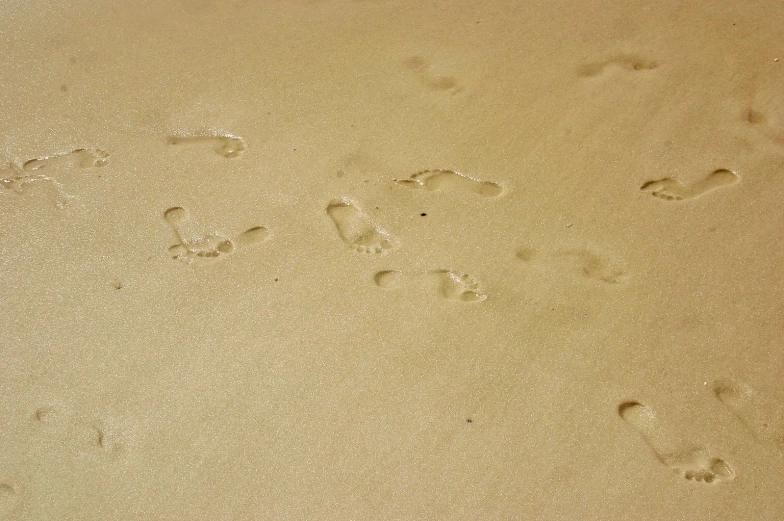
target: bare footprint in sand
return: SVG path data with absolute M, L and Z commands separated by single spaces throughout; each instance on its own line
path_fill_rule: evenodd
M 418 279 L 425 282 L 437 283 L 438 292 L 443 298 L 468 303 L 475 303 L 484 301 L 488 296 L 480 291 L 479 283 L 469 275 L 445 269 L 438 269 L 426 272 L 405 273 L 398 271 L 381 271 L 374 276 L 374 280 L 379 287 L 386 289 L 397 289 L 408 279 Z
M 429 62 L 420 56 L 413 56 L 403 61 L 404 67 L 416 75 L 425 86 L 431 90 L 438 91 L 448 92 L 454 95 L 458 94 L 464 90 L 456 78 L 449 76 L 441 76 L 432 74 Z
M 560 250 L 545 257 L 555 261 L 555 267 L 571 270 L 578 269 L 587 278 L 610 284 L 621 284 L 627 282 L 628 278 L 626 271 L 618 266 L 616 262 L 605 256 L 589 249 L 581 248 L 580 249 Z M 536 250 L 531 248 L 524 248 L 517 251 L 516 257 L 525 263 L 531 263 L 540 256 Z
M 670 433 L 664 429 L 653 410 L 649 407 L 638 402 L 632 401 L 622 403 L 618 408 L 618 413 L 624 421 L 637 431 L 661 463 L 688 480 L 697 482 L 710 483 L 734 480 L 735 473 L 728 463 L 722 459 L 709 455 L 703 448 L 685 446 L 674 439 Z
M 334 200 L 326 207 L 326 212 L 333 221 L 340 236 L 346 244 L 358 252 L 365 253 L 382 253 L 396 246 L 396 241 L 386 230 L 379 225 L 354 202 L 346 198 Z
M 761 396 L 748 384 L 725 379 L 714 381 L 713 390 L 715 395 L 752 434 L 757 440 L 774 446 L 784 454 L 784 408 Z
M 488 181 L 482 181 L 452 170 L 438 170 L 426 170 L 412 175 L 409 179 L 395 180 L 395 183 L 415 189 L 423 189 L 429 191 L 436 190 L 445 185 L 452 185 L 458 188 L 474 192 L 485 197 L 498 197 L 503 193 L 503 189 L 499 184 Z
M 217 154 L 226 158 L 237 158 L 246 148 L 244 140 L 240 137 L 226 134 L 228 135 L 202 136 L 172 136 L 168 138 L 168 144 L 175 146 L 207 146 L 212 148 Z
M 24 163 L 23 170 L 28 172 L 35 171 L 63 166 L 85 168 L 103 167 L 109 163 L 109 154 L 99 149 L 77 149 L 69 152 L 30 160 Z
M 263 242 L 269 238 L 270 234 L 266 228 L 261 226 L 254 227 L 244 231 L 233 239 L 216 232 L 204 234 L 198 231 L 188 211 L 181 207 L 174 207 L 167 210 L 164 214 L 164 218 L 174 231 L 179 242 L 169 248 L 173 258 L 188 264 L 198 261 L 202 262 L 215 260 L 235 252 L 238 247 L 251 246 Z
M 724 169 L 718 169 L 711 173 L 704 179 L 688 186 L 673 178 L 665 178 L 658 180 L 647 182 L 641 186 L 640 190 L 650 193 L 655 197 L 670 201 L 676 201 L 692 199 L 699 197 L 718 188 L 732 185 L 740 180 L 739 176 L 730 170 Z
M 578 70 L 578 75 L 582 77 L 596 77 L 601 75 L 605 72 L 614 68 L 617 68 L 628 71 L 647 71 L 655 69 L 659 66 L 657 62 L 635 55 L 621 55 L 614 58 L 600 62 L 591 63 L 581 66 Z
M 37 187 L 49 187 L 49 196 L 53 201 L 55 206 L 61 209 L 65 208 L 73 196 L 66 193 L 61 183 L 57 182 L 54 178 L 41 173 L 25 173 L 21 169 L 11 162 L 7 162 L 4 166 L 0 167 L 0 187 L 4 193 L 13 193 L 22 196 L 35 191 Z

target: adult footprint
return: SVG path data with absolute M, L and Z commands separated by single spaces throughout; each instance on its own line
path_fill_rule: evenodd
M 211 261 L 235 252 L 238 247 L 244 247 L 254 245 L 263 242 L 269 238 L 270 234 L 268 230 L 262 226 L 253 227 L 239 234 L 233 239 L 216 232 L 206 234 L 200 233 L 188 211 L 181 207 L 174 207 L 167 210 L 164 214 L 164 218 L 172 228 L 179 242 L 169 248 L 173 258 L 188 264 L 198 261 Z
M 759 441 L 776 446 L 780 451 L 784 452 L 784 411 L 782 407 L 761 396 L 748 384 L 727 379 L 722 379 L 714 382 L 713 391 L 715 395 L 752 434 Z
M 435 282 L 439 293 L 443 298 L 468 303 L 483 302 L 488 296 L 480 291 L 479 283 L 469 275 L 445 269 L 439 269 L 426 272 L 405 273 L 397 271 L 380 271 L 373 278 L 379 287 L 386 289 L 398 289 L 406 279 L 416 279 Z
M 239 156 L 246 147 L 243 139 L 237 136 L 228 135 L 204 136 L 169 136 L 168 143 L 175 146 L 210 146 L 217 154 L 227 158 L 234 158 Z
M 66 153 L 64 153 L 30 160 L 24 163 L 22 167 L 24 171 L 34 171 L 62 166 L 75 166 L 81 168 L 103 167 L 109 163 L 109 154 L 99 149 L 77 149 Z
M 333 221 L 340 236 L 346 244 L 358 252 L 365 253 L 382 253 L 396 246 L 396 241 L 386 230 L 379 225 L 354 202 L 346 198 L 334 200 L 326 207 L 326 212 Z
M 675 441 L 670 433 L 662 427 L 655 413 L 650 407 L 635 401 L 629 401 L 621 404 L 618 408 L 618 413 L 624 421 L 637 431 L 661 463 L 690 481 L 709 483 L 734 480 L 735 473 L 728 463 L 722 459 L 708 455 L 703 448 L 683 447 L 679 442 Z
M 606 71 L 614 68 L 618 68 L 628 71 L 645 71 L 652 70 L 658 67 L 658 63 L 654 61 L 635 55 L 621 55 L 614 58 L 600 62 L 591 63 L 581 66 L 578 70 L 578 75 L 584 77 L 595 77 L 599 76 Z
M 395 183 L 415 189 L 422 189 L 430 191 L 436 190 L 445 185 L 450 185 L 477 193 L 486 197 L 497 197 L 503 193 L 503 189 L 499 184 L 488 181 L 482 181 L 452 170 L 426 170 L 412 175 L 409 179 L 395 180 Z
M 690 185 L 685 185 L 676 179 L 670 178 L 665 178 L 647 182 L 641 186 L 640 190 L 647 192 L 656 197 L 670 201 L 676 201 L 692 199 L 699 197 L 718 188 L 722 187 L 729 186 L 739 181 L 739 176 L 730 170 L 724 169 L 717 169 L 705 178 Z

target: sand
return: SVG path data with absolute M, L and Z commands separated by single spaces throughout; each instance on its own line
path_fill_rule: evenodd
M 783 3 L 776 1 L 637 2 L 375 1 L 7 1 L 0 24 L 0 156 L 0 392 L 0 520 L 491 520 L 776 520 L 784 518 L 784 211 L 784 90 Z

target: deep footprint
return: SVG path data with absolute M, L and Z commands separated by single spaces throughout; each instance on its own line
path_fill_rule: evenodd
M 406 279 L 422 279 L 437 282 L 438 293 L 444 298 L 467 303 L 477 303 L 486 300 L 487 295 L 480 291 L 479 283 L 472 277 L 466 274 L 444 269 L 438 269 L 427 272 L 405 273 L 390 270 L 378 272 L 373 279 L 379 287 L 386 289 L 396 289 L 403 285 Z
M 681 444 L 674 441 L 670 433 L 663 429 L 653 410 L 649 407 L 638 402 L 632 401 L 622 403 L 618 408 L 618 413 L 625 422 L 635 429 L 652 451 L 660 462 L 689 481 L 708 483 L 716 483 L 724 481 L 732 481 L 735 477 L 735 473 L 728 463 L 722 459 L 709 455 L 701 448 L 679 447 Z
M 716 189 L 732 185 L 740 180 L 739 176 L 730 170 L 724 169 L 718 169 L 710 174 L 704 179 L 688 186 L 673 178 L 665 178 L 658 180 L 647 182 L 640 187 L 640 190 L 649 193 L 655 197 L 669 201 L 679 201 L 697 198 Z
M 188 211 L 181 207 L 173 207 L 164 212 L 164 218 L 173 230 L 179 242 L 168 249 L 173 258 L 179 260 L 186 264 L 191 264 L 197 261 L 205 262 L 213 261 L 235 252 L 238 247 L 247 247 L 266 241 L 270 235 L 269 231 L 263 226 L 257 226 L 244 231 L 232 239 L 219 233 L 202 234 L 198 232 Z
M 240 137 L 226 134 L 228 135 L 206 136 L 171 136 L 168 140 L 169 144 L 175 146 L 210 146 L 217 154 L 226 158 L 237 158 L 246 148 L 244 140 Z
M 459 188 L 474 192 L 485 197 L 498 197 L 503 193 L 503 189 L 499 184 L 488 181 L 482 181 L 452 170 L 438 170 L 426 170 L 412 175 L 409 179 L 395 180 L 395 183 L 415 189 L 423 189 L 429 191 L 436 190 L 445 185 L 453 185 Z
M 757 440 L 774 446 L 784 453 L 784 411 L 782 407 L 759 395 L 752 387 L 747 384 L 727 379 L 722 379 L 714 382 L 713 389 L 714 394 L 721 403 L 730 410 L 733 414 Z
M 75 166 L 81 168 L 90 168 L 106 166 L 109 162 L 109 154 L 99 149 L 77 149 L 70 152 L 30 160 L 24 163 L 23 170 L 27 172 L 53 168 L 61 166 Z
M 382 253 L 395 247 L 396 243 L 395 239 L 369 216 L 354 202 L 346 198 L 334 200 L 327 206 L 326 212 L 333 221 L 342 240 L 355 251 L 362 253 Z
M 618 68 L 628 71 L 647 71 L 655 69 L 659 66 L 657 62 L 634 55 L 619 55 L 621 56 L 601 62 L 592 63 L 581 66 L 578 70 L 578 75 L 584 77 L 596 77 L 613 68 Z

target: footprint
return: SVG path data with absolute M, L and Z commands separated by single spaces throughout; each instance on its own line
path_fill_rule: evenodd
M 179 260 L 187 264 L 191 264 L 196 261 L 211 261 L 235 252 L 238 247 L 246 247 L 261 243 L 269 238 L 270 234 L 265 227 L 257 226 L 244 231 L 232 239 L 219 233 L 201 234 L 196 228 L 188 211 L 181 207 L 174 207 L 164 211 L 164 218 L 174 231 L 179 242 L 168 249 L 173 258 Z
M 358 252 L 365 253 L 382 253 L 396 246 L 396 241 L 387 231 L 380 226 L 370 217 L 354 202 L 345 197 L 333 201 L 327 206 L 326 211 L 335 224 L 341 238 L 352 248 Z
M 398 271 L 381 271 L 374 276 L 374 280 L 379 287 L 386 289 L 398 289 L 406 279 L 422 279 L 437 282 L 437 287 L 441 296 L 450 300 L 455 300 L 466 303 L 477 303 L 486 300 L 487 295 L 481 292 L 477 281 L 469 275 L 445 269 L 439 269 L 426 272 L 418 272 L 405 274 Z
M 713 391 L 715 395 L 736 417 L 752 434 L 759 441 L 775 446 L 778 450 L 784 453 L 784 412 L 781 406 L 764 399 L 749 385 L 727 379 L 722 379 L 714 382 Z
M 18 495 L 14 486 L 6 482 L 0 483 L 0 519 L 6 519 L 6 516 L 11 515 L 17 505 Z
M 449 92 L 453 95 L 463 92 L 463 88 L 455 78 L 450 76 L 441 76 L 430 74 L 430 65 L 424 58 L 417 56 L 413 56 L 403 61 L 404 67 L 418 76 L 422 83 L 431 90 Z
M 172 136 L 168 138 L 168 144 L 175 146 L 203 146 L 201 145 L 211 146 L 216 153 L 226 158 L 237 158 L 246 148 L 244 140 L 240 137 L 226 134 L 227 135 L 203 136 Z
M 628 71 L 647 71 L 655 69 L 659 66 L 657 62 L 634 55 L 620 55 L 620 56 L 601 62 L 592 63 L 581 66 L 578 70 L 578 75 L 582 77 L 596 77 L 601 75 L 605 72 L 614 68 L 618 68 Z
M 663 429 L 655 413 L 651 408 L 636 401 L 623 402 L 618 408 L 618 413 L 624 421 L 635 429 L 650 448 L 661 463 L 690 481 L 709 483 L 734 480 L 735 473 L 728 463 L 722 459 L 708 455 L 704 449 L 689 447 L 678 448 L 679 444 L 674 441 L 669 433 Z
M 451 184 L 457 187 L 474 192 L 486 197 L 497 197 L 503 193 L 503 188 L 498 184 L 488 181 L 481 181 L 452 170 L 426 170 L 412 175 L 409 179 L 395 180 L 395 183 L 415 189 L 422 189 L 430 191 L 436 190 L 444 184 Z
M 29 172 L 44 169 L 49 169 L 61 166 L 75 166 L 81 168 L 105 167 L 109 162 L 109 154 L 99 149 L 77 149 L 70 152 L 30 160 L 24 163 L 23 170 Z
M 746 121 L 759 132 L 778 145 L 784 144 L 784 98 L 781 93 L 774 90 L 769 90 L 763 89 L 756 93 L 753 101 L 745 116 Z
M 38 186 L 50 186 L 53 193 L 53 197 L 55 206 L 61 209 L 65 208 L 73 196 L 66 193 L 62 185 L 53 178 L 39 173 L 34 173 L 26 174 L 12 162 L 7 162 L 4 167 L 0 168 L 0 186 L 3 192 L 10 192 L 22 196 L 31 192 Z
M 732 185 L 740 180 L 739 176 L 730 170 L 724 169 L 718 169 L 708 175 L 705 179 L 696 182 L 689 186 L 683 184 L 678 180 L 671 178 L 665 178 L 658 180 L 647 182 L 640 187 L 640 190 L 650 193 L 655 197 L 670 201 L 676 201 L 692 199 L 699 197 L 718 188 Z
M 554 259 L 558 265 L 560 260 L 564 264 L 558 269 L 576 267 L 587 278 L 610 284 L 618 284 L 625 283 L 628 278 L 626 272 L 608 257 L 594 252 L 588 249 L 573 249 L 569 250 L 560 250 L 545 257 Z M 517 258 L 527 263 L 532 262 L 541 256 L 535 249 L 523 248 L 516 252 Z

